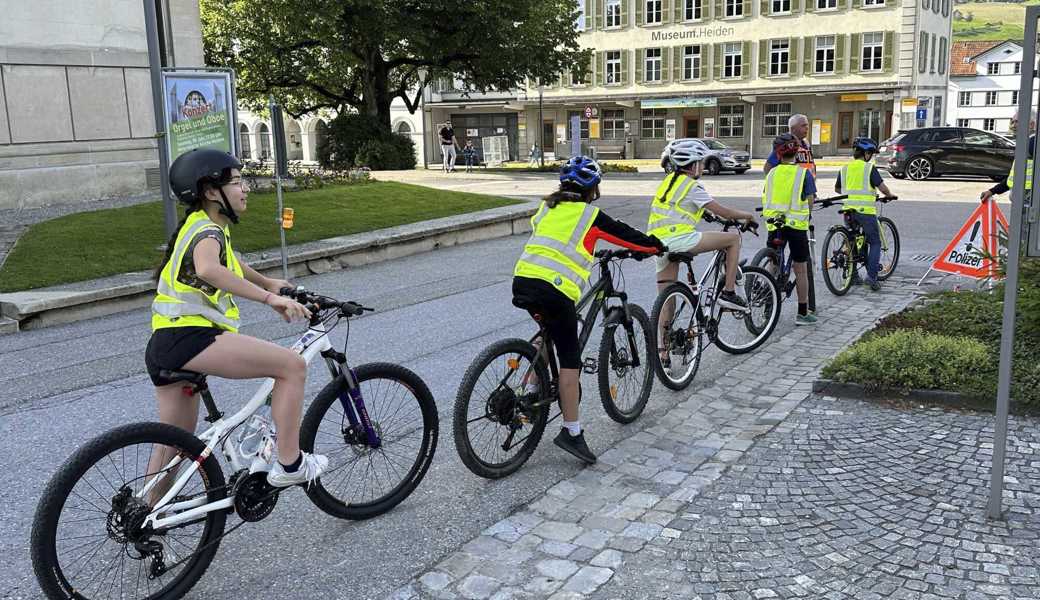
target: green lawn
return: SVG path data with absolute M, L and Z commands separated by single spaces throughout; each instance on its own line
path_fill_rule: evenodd
M 974 21 L 953 21 L 954 41 L 985 40 L 1003 41 L 1007 39 L 1020 40 L 1024 37 L 1025 4 L 1036 4 L 1034 0 L 1021 4 L 1001 2 L 971 3 L 955 5 L 955 9 L 964 14 L 971 14 Z
M 0 292 L 10 292 L 153 268 L 162 257 L 158 248 L 165 242 L 163 211 L 158 201 L 129 207 L 74 214 L 33 225 L 19 240 L 0 271 Z M 365 184 L 341 185 L 284 194 L 284 204 L 295 209 L 295 227 L 287 232 L 287 242 L 291 244 L 362 232 L 513 204 L 519 201 L 485 195 L 437 190 L 419 186 L 390 182 L 374 182 Z M 276 247 L 279 243 L 276 215 L 276 198 L 273 192 L 250 194 L 247 213 L 240 224 L 232 227 L 235 251 L 246 252 Z

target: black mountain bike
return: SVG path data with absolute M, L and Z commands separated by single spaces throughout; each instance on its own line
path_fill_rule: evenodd
M 724 308 L 716 302 L 723 289 L 725 278 L 725 251 L 716 251 L 709 267 L 697 281 L 692 265 L 695 255 L 681 252 L 669 252 L 670 259 L 685 264 L 687 272 L 687 282 L 678 281 L 671 284 L 659 293 L 654 304 L 651 320 L 658 354 L 665 354 L 667 358 L 658 357 L 654 362 L 658 378 L 668 389 L 679 390 L 686 388 L 695 377 L 705 343 L 704 338 L 729 354 L 743 354 L 753 350 L 765 342 L 774 330 L 779 318 L 781 303 L 779 288 L 771 275 L 761 268 L 740 264 L 737 276 L 737 289 L 743 291 L 748 307 L 746 311 Z M 723 223 L 723 232 L 735 227 L 743 233 L 755 229 L 737 220 L 723 220 L 706 213 L 703 221 Z
M 845 224 L 832 226 L 825 237 L 823 245 L 821 264 L 825 285 L 834 295 L 841 296 L 847 293 L 858 276 L 860 265 L 866 270 L 868 247 L 865 236 L 860 225 L 852 216 L 853 209 L 841 209 Z M 900 247 L 900 239 L 895 223 L 882 215 L 884 204 L 897 199 L 897 196 L 884 196 L 877 199 L 881 204 L 878 211 L 881 243 L 881 255 L 878 281 L 884 281 L 890 277 L 898 264 Z M 820 202 L 825 207 L 843 204 L 832 199 Z
M 787 250 L 781 233 L 770 238 L 767 246 L 759 250 L 751 260 L 751 264 L 764 269 L 772 275 L 777 282 L 784 301 L 790 297 L 796 288 L 795 274 L 793 270 L 793 261 Z M 815 250 L 815 228 L 810 212 L 808 236 L 810 245 L 810 251 L 807 282 L 808 286 L 808 307 L 810 311 L 815 312 L 815 281 L 813 275 L 813 265 L 816 259 Z M 766 219 L 767 223 L 782 228 L 786 223 L 786 218 L 783 214 Z M 829 202 L 843 199 L 847 197 L 843 195 L 827 199 L 814 201 L 813 205 L 829 206 Z M 755 212 L 762 212 L 762 207 L 756 207 Z
M 559 411 L 549 420 L 551 406 L 559 403 L 559 370 L 553 347 L 542 325 L 530 340 L 515 338 L 497 341 L 481 352 L 467 370 L 461 383 L 454 406 L 453 430 L 457 450 L 463 462 L 474 474 L 491 479 L 502 478 L 518 470 L 530 457 L 539 443 L 548 422 L 561 416 Z M 616 287 L 615 278 L 622 278 L 619 261 L 630 258 L 641 260 L 649 255 L 629 250 L 599 250 L 595 255 L 600 276 L 575 305 L 580 319 L 579 350 L 584 351 L 598 317 L 602 313 L 604 330 L 597 358 L 585 357 L 583 372 L 597 375 L 600 400 L 607 414 L 618 423 L 632 423 L 645 409 L 653 381 L 652 335 L 649 318 L 640 306 L 628 302 L 627 294 Z M 517 306 L 533 311 L 539 321 L 538 306 Z

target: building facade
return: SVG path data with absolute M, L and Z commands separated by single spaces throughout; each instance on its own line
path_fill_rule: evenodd
M 580 45 L 592 49 L 592 59 L 582 72 L 566 73 L 557 80 L 528 86 L 511 98 L 464 101 L 433 97 L 428 104 L 429 123 L 451 118 L 459 131 L 459 120 L 490 114 L 515 117 L 518 146 L 525 149 L 540 144 L 547 156 L 568 156 L 572 149 L 571 121 L 577 116 L 583 153 L 594 147 L 600 156 L 653 157 L 674 137 L 713 137 L 760 158 L 769 153 L 773 138 L 786 130 L 788 116 L 804 112 L 812 121 L 811 136 L 818 155 L 850 154 L 853 138 L 863 135 L 882 140 L 898 129 L 942 123 L 947 95 L 949 54 L 952 26 L 950 0 L 580 0 Z
M 23 208 L 141 194 L 158 187 L 154 118 L 143 6 L 141 0 L 60 0 L 44 3 L 15 0 L 0 0 L 0 137 L 0 208 Z M 155 0 L 159 13 L 160 42 L 166 66 L 201 66 L 204 62 L 198 0 Z
M 992 42 L 955 42 L 951 60 L 951 74 L 948 101 L 949 109 L 946 124 L 953 126 L 969 127 L 1006 135 L 1010 133 L 1011 118 L 1016 114 L 1019 103 L 1022 56 L 1022 47 L 1014 41 Z M 1036 84 L 1034 81 L 1033 111 L 1037 106 Z

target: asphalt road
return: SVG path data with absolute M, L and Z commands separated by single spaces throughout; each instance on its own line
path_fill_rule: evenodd
M 250 595 L 289 598 L 380 598 L 560 480 L 575 474 L 580 465 L 545 440 L 530 462 L 513 477 L 491 483 L 471 475 L 457 458 L 451 437 L 451 407 L 462 373 L 480 349 L 495 339 L 532 334 L 532 322 L 509 302 L 511 270 L 525 238 L 513 237 L 436 251 L 365 267 L 302 278 L 299 283 L 322 293 L 375 306 L 379 311 L 353 322 L 348 353 L 351 363 L 386 360 L 409 366 L 427 382 L 437 401 L 441 421 L 440 442 L 432 468 L 416 492 L 393 512 L 368 522 L 339 522 L 314 508 L 301 491 L 285 492 L 271 517 L 231 534 L 223 543 L 212 566 L 190 597 L 232 597 Z M 143 353 L 148 337 L 148 311 L 142 310 L 0 338 L 0 454 L 4 455 L 5 485 L 0 486 L 0 560 L 6 566 L 0 574 L 0 598 L 34 598 L 40 595 L 29 564 L 27 543 L 33 512 L 45 482 L 76 447 L 110 427 L 156 417 L 152 388 L 143 368 Z M 950 201 L 933 196 L 899 201 L 884 210 L 899 224 L 903 243 L 900 272 L 923 273 L 928 264 L 912 260 L 914 255 L 935 255 L 974 208 L 957 197 Z M 582 405 L 591 448 L 601 450 L 630 435 L 683 398 L 657 385 L 644 418 L 625 428 L 607 419 L 595 399 Z M 653 178 L 638 178 L 608 191 L 600 207 L 638 227 L 646 226 L 646 187 L 654 187 Z M 252 303 L 243 303 L 243 332 L 287 345 L 299 337 L 301 326 L 282 323 L 272 311 Z M 654 295 L 652 266 L 629 261 L 623 269 L 630 297 L 649 311 Z M 254 382 L 212 381 L 218 405 L 234 409 L 250 395 Z M 734 191 L 716 193 L 722 202 L 749 209 L 759 201 L 738 188 L 753 189 L 758 179 L 749 174 L 727 183 Z M 695 387 L 708 386 L 726 368 L 727 356 L 712 348 L 706 353 Z M 307 397 L 312 397 L 328 379 L 322 364 L 311 367 Z M 818 238 L 839 217 L 833 209 L 817 216 Z M 791 330 L 794 305 L 789 300 L 776 337 Z M 505 193 L 489 186 L 455 180 L 450 183 L 482 192 Z M 834 309 L 835 302 L 820 284 L 820 310 Z M 744 256 L 750 257 L 762 240 L 745 235 Z M 525 188 L 552 187 L 545 179 L 531 181 Z M 343 345 L 344 328 L 333 333 L 334 346 Z M 895 182 L 896 193 L 907 199 L 901 188 L 907 183 Z M 583 388 L 596 390 L 591 377 Z

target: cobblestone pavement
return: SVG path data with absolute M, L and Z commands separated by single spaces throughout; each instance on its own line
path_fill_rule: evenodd
M 794 329 L 746 357 L 732 357 L 734 366 L 712 386 L 696 391 L 657 421 L 637 421 L 644 429 L 600 454 L 598 462 L 491 527 L 394 594 L 392 598 L 554 598 L 687 598 L 704 600 L 829 599 L 1040 598 L 1040 510 L 1040 459 L 1040 427 L 1036 421 L 1014 419 L 1008 444 L 1007 522 L 989 522 L 984 518 L 992 437 L 993 417 L 922 409 L 905 411 L 873 404 L 811 395 L 812 382 L 823 363 L 872 326 L 876 316 L 902 308 L 912 300 L 914 287 L 892 280 L 881 294 L 855 291 L 822 313 L 819 326 Z

